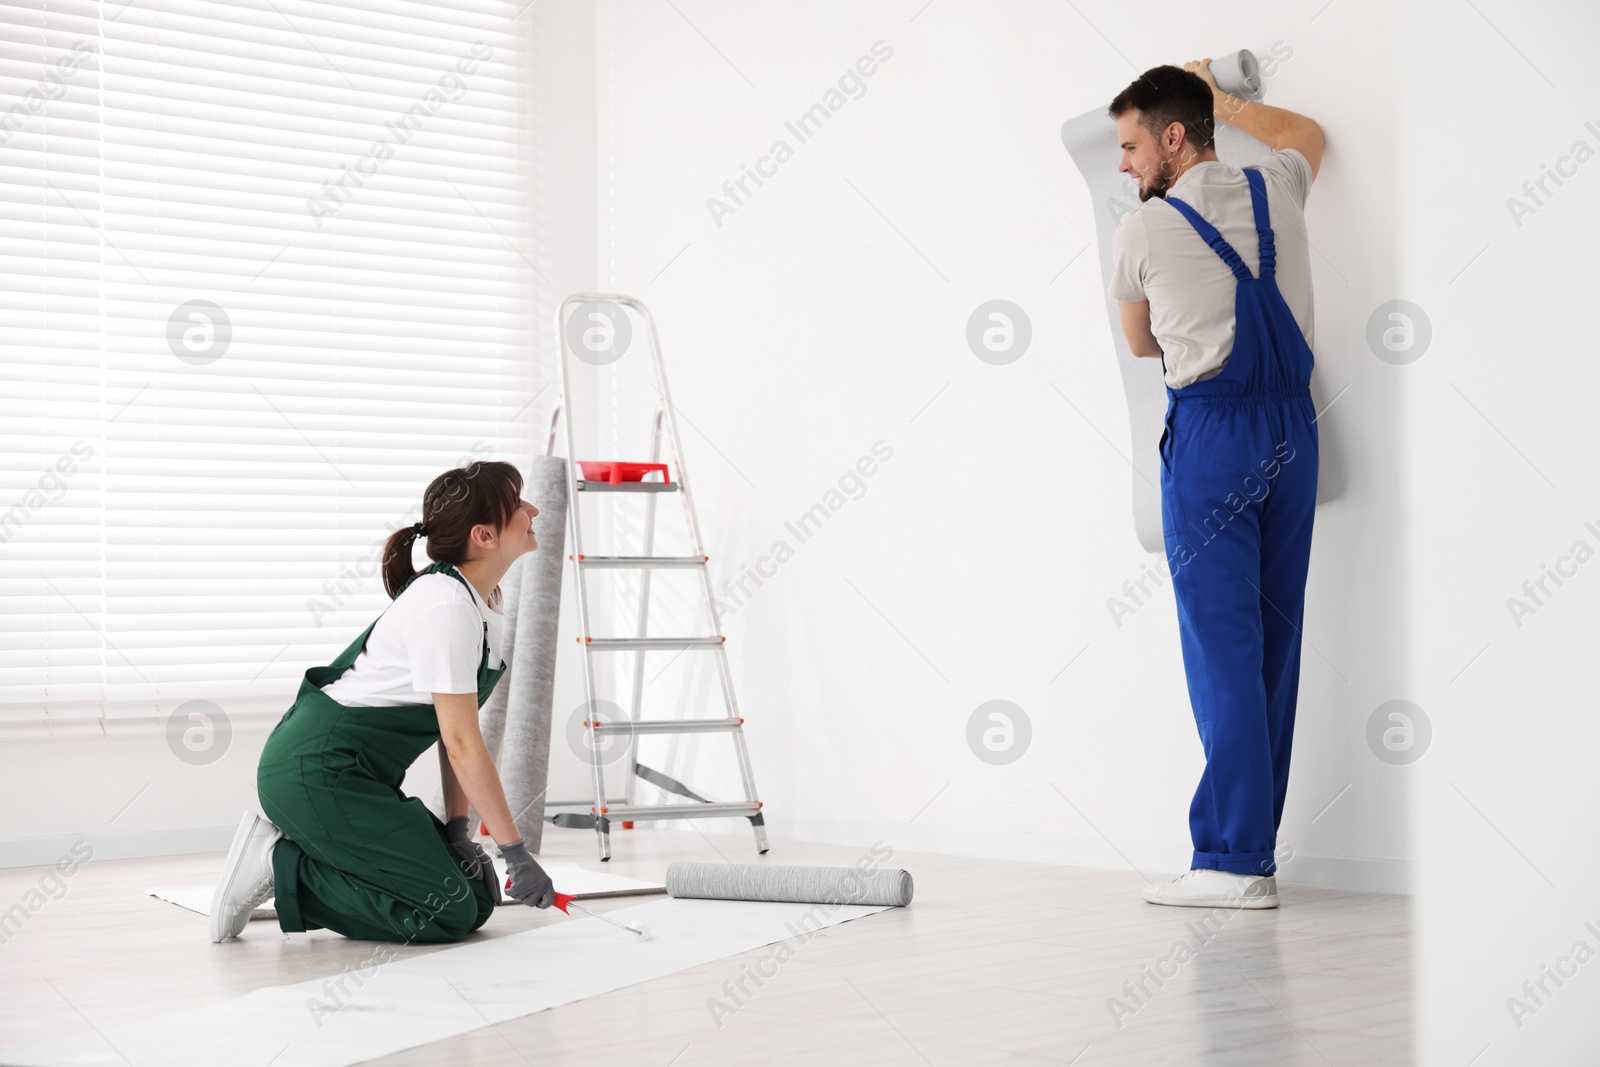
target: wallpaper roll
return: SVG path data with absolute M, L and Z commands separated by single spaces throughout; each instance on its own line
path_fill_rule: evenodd
M 505 636 L 507 671 L 480 710 L 480 728 L 499 773 L 511 812 L 531 853 L 540 851 L 548 773 L 555 663 L 568 505 L 565 458 L 539 455 L 533 461 L 522 496 L 540 510 L 532 522 L 539 548 L 516 559 L 500 582 L 506 615 Z M 473 809 L 468 823 L 475 834 L 482 814 Z M 435 813 L 443 812 L 442 788 L 434 806 Z
M 688 898 L 822 904 L 909 905 L 913 895 L 913 879 L 904 869 L 865 870 L 854 867 L 835 867 L 676 862 L 668 865 L 665 881 L 668 893 L 675 898 Z
M 1142 547 L 1151 552 L 1164 552 L 1158 445 L 1168 401 L 1161 360 L 1133 356 L 1124 338 L 1117 302 L 1104 292 L 1111 282 L 1112 236 L 1123 217 L 1140 207 L 1135 181 L 1119 173 L 1120 153 L 1115 122 L 1102 106 L 1065 122 L 1060 137 L 1085 181 L 1091 202 L 1100 263 L 1101 294 L 1104 299 L 1115 354 L 1123 385 L 1131 433 L 1131 501 L 1134 532 Z M 1215 147 L 1220 160 L 1238 168 L 1255 164 L 1271 154 L 1269 147 L 1234 126 L 1218 121 Z M 1326 424 L 1319 424 L 1321 434 L 1318 503 L 1333 497 L 1335 491 L 1330 475 L 1330 457 L 1335 453 L 1326 440 Z M 1312 385 L 1313 399 L 1319 396 L 1319 372 L 1314 371 Z M 1211 65 L 1215 76 L 1219 60 Z
M 1210 73 L 1220 89 L 1234 96 L 1250 100 L 1257 100 L 1261 94 L 1262 86 L 1258 62 L 1254 54 L 1245 48 L 1213 60 L 1209 65 Z

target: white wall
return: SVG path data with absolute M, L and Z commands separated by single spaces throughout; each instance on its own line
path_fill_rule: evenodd
M 1433 348 L 1404 372 L 1406 395 L 1405 579 L 1394 594 L 1409 605 L 1414 652 L 1412 695 L 1433 719 L 1434 747 L 1415 767 L 1423 1063 L 1465 1064 L 1485 1050 L 1479 1065 L 1593 1063 L 1600 1043 L 1600 906 L 1594 887 L 1600 875 L 1600 805 L 1596 792 L 1597 614 L 1600 604 L 1600 481 L 1594 457 L 1593 397 L 1600 380 L 1588 324 L 1597 280 L 1593 253 L 1600 241 L 1600 82 L 1591 59 L 1600 19 L 1590 4 L 1483 5 L 1481 15 L 1438 2 L 1418 7 L 1405 36 L 1429 46 L 1413 50 L 1402 84 L 1413 131 L 1400 156 L 1409 180 L 1397 189 L 1407 221 L 1407 293 L 1432 319 Z M 1521 588 L 1544 577 L 1545 566 L 1569 572 L 1534 602 Z M 1522 189 L 1549 166 L 1568 173 L 1535 199 Z M 1507 602 L 1514 597 L 1537 609 L 1517 622 Z M 1546 966 L 1567 971 L 1561 985 L 1543 975 Z M 1513 219 L 1512 197 L 1535 211 Z M 1546 989 L 1527 995 L 1522 984 L 1542 980 Z
M 1384 700 L 1411 695 L 1395 516 L 1405 487 L 1396 369 L 1374 359 L 1362 340 L 1368 311 L 1404 290 L 1398 275 L 1394 86 L 1382 5 L 1351 3 L 1317 20 L 1263 3 L 1226 16 L 1178 6 L 1153 19 L 1145 9 L 1022 4 L 814 4 L 755 17 L 733 4 L 598 4 L 601 170 L 602 284 L 643 298 L 659 318 L 677 404 L 693 424 L 686 441 L 718 583 L 788 539 L 795 552 L 725 625 L 764 799 L 776 830 L 803 837 L 1030 859 L 1171 871 L 1188 867 L 1187 807 L 1201 767 L 1163 561 L 1138 547 L 1129 520 L 1127 418 L 1101 298 L 1089 197 L 1058 137 L 1062 120 L 1103 105 L 1147 66 L 1283 42 L 1293 53 L 1272 78 L 1269 100 L 1315 116 L 1331 142 L 1309 208 L 1317 287 L 1318 353 L 1329 396 L 1351 387 L 1322 420 L 1324 439 L 1344 453 L 1352 485 L 1319 511 L 1308 601 L 1296 765 L 1281 837 L 1294 851 L 1283 880 L 1397 890 L 1407 886 L 1409 768 L 1384 765 L 1366 747 L 1365 720 Z M 1033 323 L 1033 345 L 1018 363 L 996 367 L 976 359 L 964 340 L 968 315 L 995 297 L 1021 304 Z M 965 741 L 968 716 L 994 698 L 1018 703 L 1032 722 L 1031 748 L 1007 767 L 980 762 Z M 881 439 L 894 455 L 803 545 L 785 530 Z M 785 129 L 880 40 L 893 54 L 806 144 Z M 796 150 L 720 227 L 706 203 L 781 137 Z M 1163 578 L 1155 598 L 1118 628 L 1105 602 L 1146 572 Z M 1359 45 L 1367 60 L 1362 79 L 1348 78 L 1349 53 Z M 714 775 L 705 747 L 693 773 Z

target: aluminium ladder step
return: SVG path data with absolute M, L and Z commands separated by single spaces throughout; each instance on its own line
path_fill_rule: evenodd
M 678 483 L 651 482 L 641 481 L 616 483 L 579 479 L 575 483 L 576 490 L 580 492 L 662 493 L 667 492 L 678 492 Z
M 629 568 L 633 567 L 664 568 L 685 568 L 703 566 L 708 562 L 708 556 L 682 556 L 578 555 L 574 556 L 569 554 L 568 559 L 585 568 Z
M 651 720 L 585 721 L 583 725 L 592 729 L 597 734 L 657 734 L 709 732 L 738 729 L 745 721 L 742 717 L 665 720 Z
M 608 806 L 600 813 L 608 819 L 639 820 L 686 818 L 707 818 L 737 816 L 741 817 L 760 816 L 762 801 L 732 801 L 728 802 L 690 802 L 682 804 L 647 805 L 626 805 Z
M 597 638 L 579 637 L 574 639 L 585 645 L 586 650 L 600 651 L 656 650 L 717 649 L 722 647 L 726 637 L 718 636 L 702 637 Z

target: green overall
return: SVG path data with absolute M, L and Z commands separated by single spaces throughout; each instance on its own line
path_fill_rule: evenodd
M 326 928 L 351 938 L 424 943 L 457 941 L 483 925 L 494 911 L 487 886 L 467 873 L 447 845 L 445 826 L 419 798 L 405 796 L 399 788 L 409 766 L 441 736 L 433 703 L 374 707 L 345 707 L 321 691 L 355 663 L 377 620 L 329 665 L 307 669 L 295 702 L 269 735 L 258 764 L 258 795 L 266 816 L 284 832 L 272 854 L 279 927 L 286 932 Z M 506 668 L 490 669 L 486 622 L 483 655 L 478 671 L 478 704 L 483 706 Z M 406 581 L 401 591 L 422 574 L 447 573 L 467 584 L 455 566 L 438 561 Z

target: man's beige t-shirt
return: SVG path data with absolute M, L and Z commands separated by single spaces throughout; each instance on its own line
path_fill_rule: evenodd
M 1123 219 L 1112 239 L 1112 278 L 1107 294 L 1123 302 L 1150 301 L 1151 330 L 1162 349 L 1166 385 L 1175 390 L 1220 373 L 1234 345 L 1236 280 L 1229 268 L 1173 205 L 1153 197 Z M 1285 148 L 1255 166 L 1263 174 L 1275 244 L 1277 285 L 1310 346 L 1313 338 L 1313 298 L 1304 207 L 1313 178 L 1308 160 L 1298 149 Z M 1259 248 L 1248 181 L 1242 170 L 1217 160 L 1192 165 L 1168 190 L 1214 226 L 1238 254 L 1253 276 L 1259 276 Z

